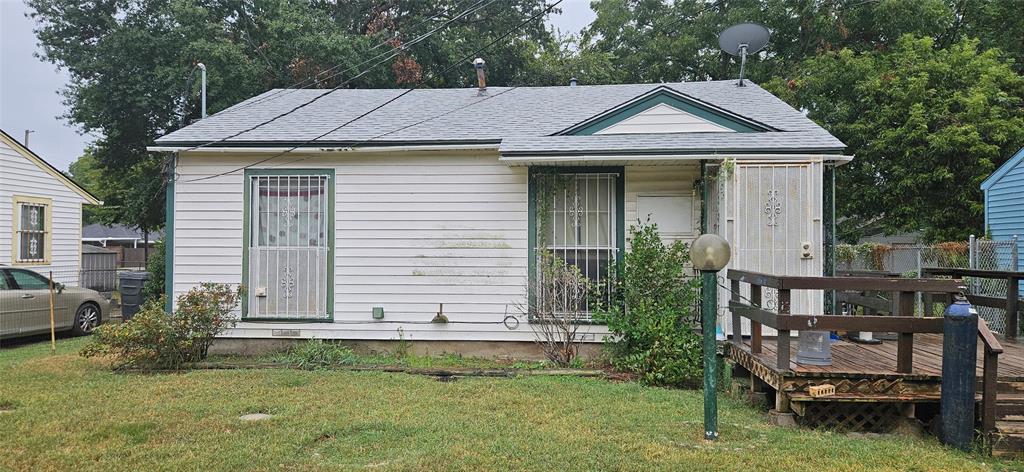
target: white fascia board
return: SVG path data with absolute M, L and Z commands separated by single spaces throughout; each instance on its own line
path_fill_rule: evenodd
M 346 147 L 295 148 L 291 147 L 206 147 L 184 146 L 148 146 L 146 151 L 155 152 L 185 152 L 208 153 L 235 153 L 258 154 L 281 153 L 310 154 L 329 154 L 388 152 L 421 151 L 471 151 L 478 150 L 497 151 L 498 144 L 481 144 L 477 145 L 420 145 L 398 146 Z
M 643 163 L 662 164 L 700 160 L 717 160 L 734 159 L 738 161 L 751 162 L 763 161 L 772 162 L 802 162 L 815 161 L 832 162 L 838 165 L 844 164 L 851 161 L 855 157 L 850 155 L 818 154 L 722 154 L 691 154 L 669 155 L 602 155 L 542 156 L 503 156 L 498 159 L 509 166 L 545 165 L 624 162 L 639 164 Z

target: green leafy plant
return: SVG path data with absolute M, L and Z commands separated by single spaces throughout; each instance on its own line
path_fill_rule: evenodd
M 399 339 L 395 346 L 394 352 L 393 353 L 394 357 L 400 361 L 404 360 L 409 357 L 411 346 L 411 342 L 406 339 L 403 328 L 399 326 L 398 331 Z
M 298 343 L 283 356 L 279 359 L 302 369 L 314 370 L 334 366 L 352 365 L 358 363 L 359 357 L 348 347 L 340 344 L 317 339 L 312 339 L 306 342 Z
M 595 318 L 606 323 L 613 336 L 607 340 L 614 367 L 638 374 L 641 380 L 649 384 L 675 386 L 693 386 L 701 376 L 703 367 L 701 338 L 693 332 L 688 320 L 693 319 L 700 284 L 696 279 L 685 274 L 685 267 L 689 260 L 688 247 L 679 241 L 667 246 L 662 242 L 655 224 L 642 223 L 630 228 L 632 236 L 631 251 L 625 255 L 623 277 L 618 288 L 622 303 L 609 306 L 595 314 Z
M 192 289 L 177 299 L 177 308 L 171 316 L 164 312 L 162 299 L 148 301 L 131 320 L 120 324 L 109 324 L 97 328 L 89 344 L 82 349 L 81 355 L 85 357 L 112 356 L 117 368 L 180 369 L 188 363 L 204 360 L 215 337 L 234 325 L 235 321 L 231 313 L 238 304 L 242 289 L 232 289 L 229 285 L 206 283 Z
M 147 301 L 151 300 L 155 300 L 164 295 L 165 291 L 165 271 L 166 253 L 165 244 L 162 240 L 155 244 L 154 250 L 149 256 L 146 267 L 147 272 L 150 274 L 143 287 L 143 299 Z

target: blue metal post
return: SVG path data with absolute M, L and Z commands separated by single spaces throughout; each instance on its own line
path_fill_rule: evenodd
M 704 393 L 704 426 L 706 440 L 714 440 L 718 438 L 717 419 L 717 352 L 716 331 L 717 309 L 717 282 L 716 271 L 701 271 L 702 281 L 702 316 L 704 371 L 703 389 Z
M 946 444 L 964 450 L 969 450 L 974 437 L 975 415 L 975 393 L 978 326 L 977 313 L 965 298 L 961 296 L 947 309 L 944 317 L 941 392 L 942 441 Z

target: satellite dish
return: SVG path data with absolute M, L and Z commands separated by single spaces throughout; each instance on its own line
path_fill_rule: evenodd
M 739 56 L 741 60 L 739 86 L 744 86 L 743 80 L 745 69 L 746 56 L 761 51 L 768 43 L 770 39 L 770 32 L 766 27 L 753 23 L 741 23 L 729 27 L 719 34 L 719 45 L 721 50 L 733 56 Z

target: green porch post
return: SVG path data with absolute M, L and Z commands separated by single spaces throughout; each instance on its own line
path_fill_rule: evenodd
M 173 282 L 174 234 L 174 200 L 176 165 L 176 154 L 172 154 L 167 165 L 165 200 L 165 234 L 164 238 L 165 262 L 164 272 L 165 296 L 165 308 L 168 313 L 171 313 L 173 309 Z
M 823 173 L 823 272 L 823 276 L 834 276 L 836 268 L 835 250 L 836 246 L 835 234 L 836 228 L 835 203 L 835 165 L 824 164 Z M 835 290 L 825 290 L 824 295 L 824 315 L 833 315 L 837 313 Z
M 704 436 L 706 440 L 714 440 L 718 438 L 717 419 L 717 369 L 718 365 L 716 357 L 717 352 L 716 331 L 717 307 L 717 271 L 706 271 L 701 271 L 703 293 L 702 308 L 703 351 L 704 373 L 703 382 L 704 404 Z
M 701 292 L 702 296 L 701 313 L 702 322 L 704 375 L 703 379 L 704 399 L 704 412 L 705 440 L 714 440 L 718 438 L 717 419 L 717 383 L 718 371 L 716 329 L 718 301 L 717 296 L 717 273 L 726 267 L 731 257 L 731 249 L 726 239 L 714 234 L 702 234 L 690 246 L 691 263 L 695 269 L 700 271 L 702 285 Z

